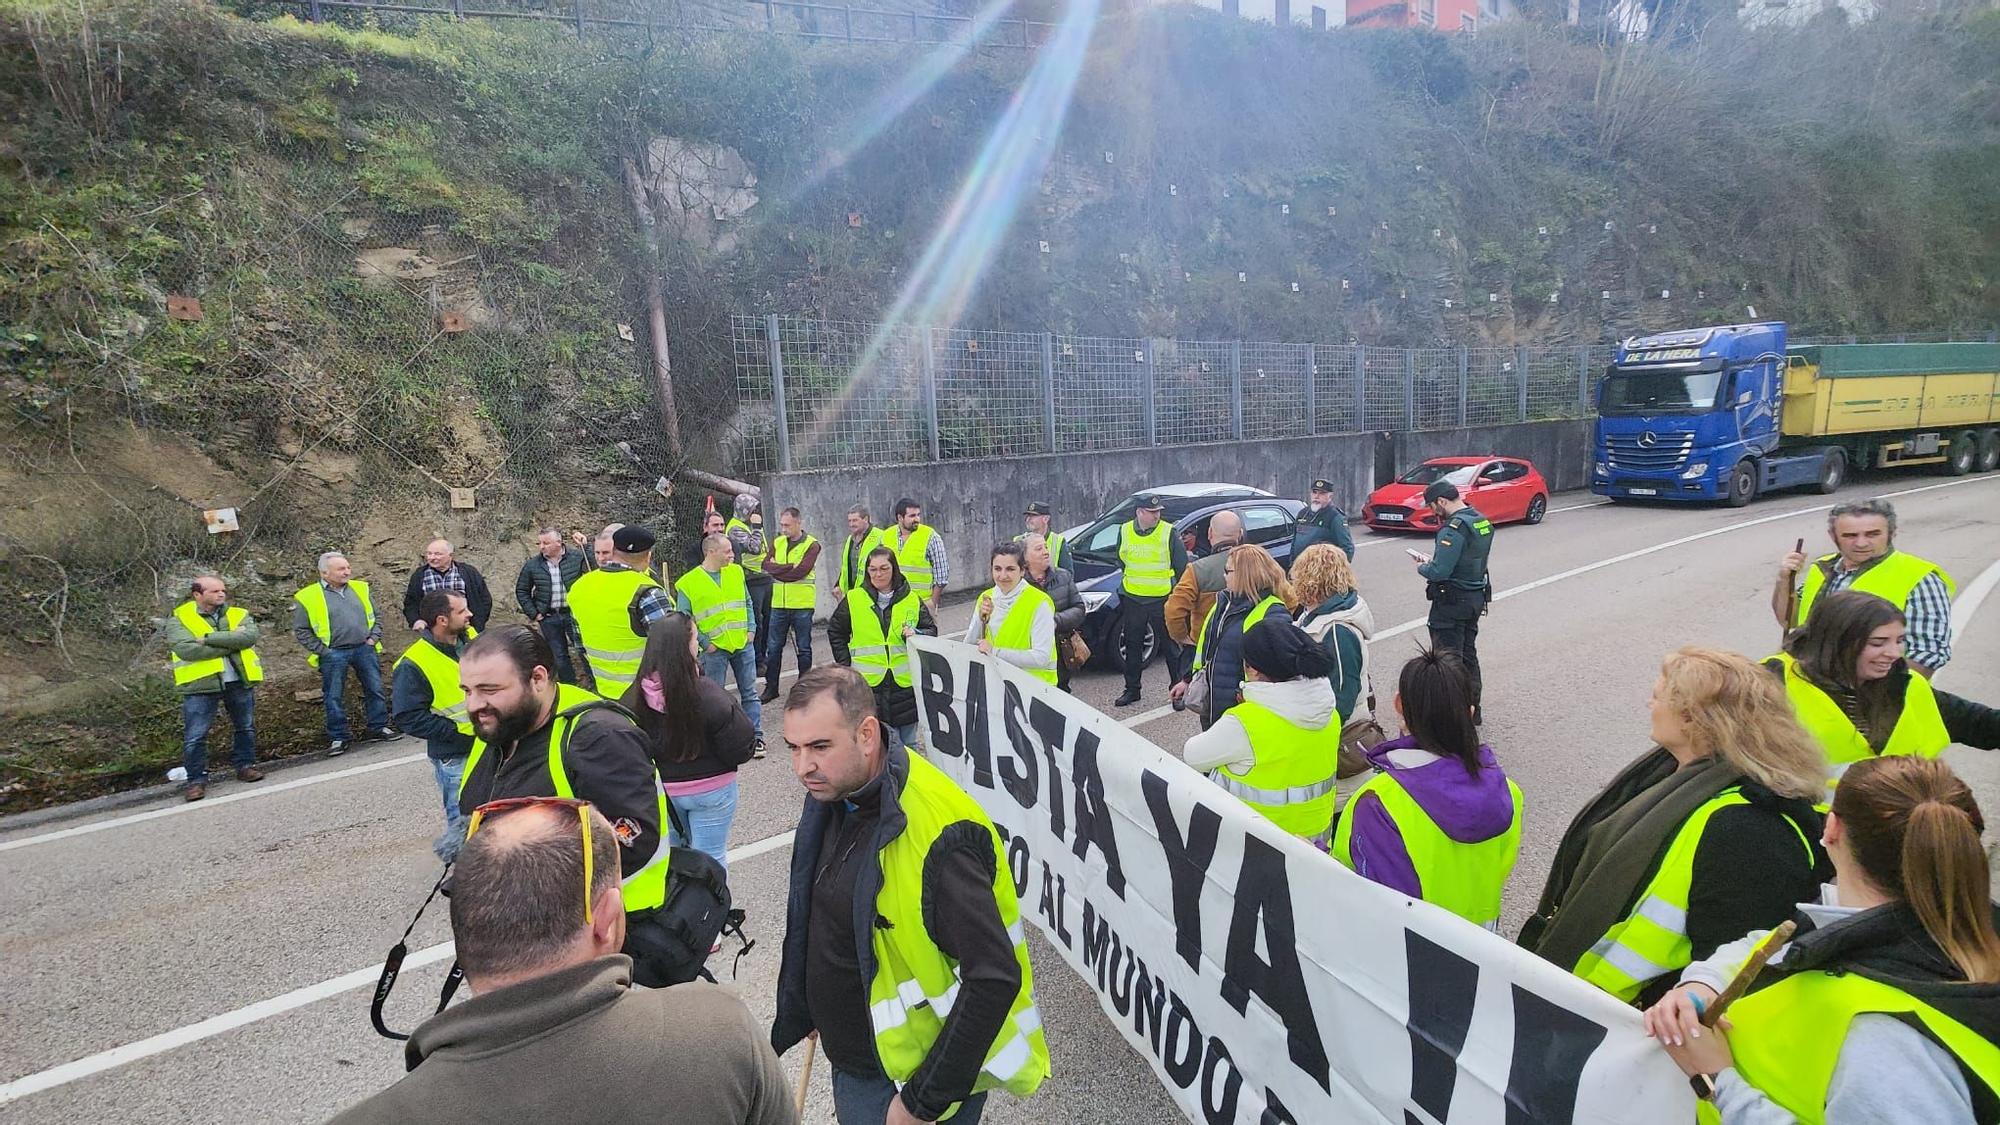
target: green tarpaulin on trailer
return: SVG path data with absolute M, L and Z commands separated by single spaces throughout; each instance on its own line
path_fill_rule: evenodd
M 1789 353 L 1818 366 L 1820 378 L 2000 372 L 2000 343 L 1892 343 L 1888 344 L 1823 345 L 1790 348 Z

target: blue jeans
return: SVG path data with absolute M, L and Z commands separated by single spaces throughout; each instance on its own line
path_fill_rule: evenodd
M 797 667 L 801 676 L 812 667 L 812 634 L 813 612 L 812 608 L 796 609 L 774 609 L 771 613 L 765 649 L 763 655 L 766 678 L 774 689 L 780 677 L 787 635 L 793 633 Z
M 219 707 L 226 707 L 233 727 L 232 764 L 237 769 L 249 767 L 256 762 L 253 691 L 249 685 L 238 682 L 224 685 L 219 692 L 186 695 L 182 699 L 184 726 L 183 761 L 188 784 L 205 784 L 207 780 L 207 756 L 206 739 Z
M 466 758 L 438 759 L 431 757 L 430 761 L 441 795 L 445 818 L 445 833 L 434 842 L 433 848 L 438 857 L 448 863 L 453 861 L 465 837 L 466 817 L 462 814 L 459 804 L 459 790 Z
M 670 845 L 689 846 L 710 856 L 727 869 L 728 836 L 738 801 L 739 784 L 733 778 L 726 786 L 700 794 L 668 797 L 673 809 L 687 825 L 693 840 L 682 839 L 679 833 L 669 828 Z
M 747 643 L 744 647 L 733 652 L 718 649 L 701 653 L 700 660 L 703 674 L 719 686 L 726 686 L 726 676 L 733 670 L 742 707 L 756 730 L 761 737 L 761 704 L 756 683 L 757 671 L 753 646 Z
M 884 1076 L 860 1077 L 833 1067 L 831 1074 L 836 1116 L 839 1125 L 882 1125 L 886 1120 L 891 1101 L 899 1095 L 894 1083 Z M 950 1119 L 949 1125 L 978 1125 L 987 1095 L 983 1093 L 968 1098 Z
M 537 628 L 550 647 L 556 665 L 555 672 L 560 683 L 577 684 L 575 666 L 572 662 L 571 649 L 575 645 L 580 664 L 581 650 L 580 638 L 574 618 L 567 609 L 553 611 L 544 615 Z
M 351 669 L 359 682 L 364 696 L 367 729 L 378 730 L 388 727 L 389 716 L 378 655 L 371 646 L 366 644 L 330 650 L 320 657 L 319 668 L 321 674 L 327 733 L 332 740 L 345 741 L 350 739 L 344 698 L 346 672 Z
M 920 745 L 917 740 L 917 727 L 915 723 L 896 726 L 892 728 L 899 740 L 902 746 L 914 749 L 921 749 Z

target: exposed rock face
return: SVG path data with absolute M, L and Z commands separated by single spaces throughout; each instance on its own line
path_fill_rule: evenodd
M 730 228 L 759 203 L 757 174 L 744 157 L 734 149 L 709 142 L 657 136 L 648 144 L 645 169 L 646 183 L 659 221 L 672 233 L 694 246 L 723 256 L 733 252 L 738 238 Z

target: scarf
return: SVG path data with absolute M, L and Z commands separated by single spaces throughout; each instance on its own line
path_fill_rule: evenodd
M 1572 971 L 1580 959 L 1630 910 L 1680 828 L 1699 807 L 1743 780 L 1722 758 L 1712 756 L 1679 768 L 1669 752 L 1658 746 L 1626 767 L 1574 820 L 1564 836 L 1535 914 L 1524 927 L 1518 943 L 1565 971 Z
M 663 688 L 657 674 L 650 674 L 640 679 L 639 684 L 648 707 L 657 712 L 664 714 L 666 707 Z

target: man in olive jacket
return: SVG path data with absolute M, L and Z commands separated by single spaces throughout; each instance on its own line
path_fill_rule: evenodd
M 256 766 L 253 685 L 263 678 L 255 647 L 261 631 L 247 611 L 227 606 L 227 588 L 221 577 L 200 574 L 191 583 L 190 598 L 165 619 L 164 634 L 177 693 L 181 696 L 184 723 L 183 764 L 186 773 L 184 797 L 187 802 L 204 799 L 207 785 L 206 739 L 219 708 L 227 707 L 233 729 L 232 761 L 237 779 L 247 782 L 261 781 L 264 775 Z

